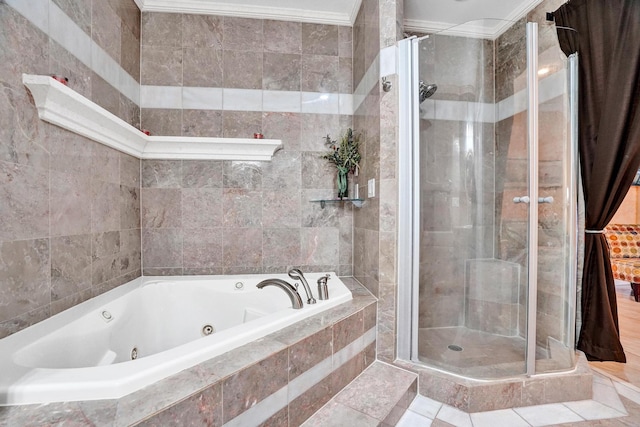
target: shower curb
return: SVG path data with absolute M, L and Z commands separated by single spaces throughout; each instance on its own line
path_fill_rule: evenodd
M 393 364 L 417 374 L 419 378 L 418 394 L 433 399 L 468 413 L 481 412 L 528 406 L 575 401 L 590 400 L 593 396 L 593 374 L 585 356 L 582 352 L 576 352 L 577 366 L 571 371 L 540 375 L 532 377 L 523 377 L 500 380 L 475 380 L 450 374 L 423 366 L 403 361 L 397 361 Z

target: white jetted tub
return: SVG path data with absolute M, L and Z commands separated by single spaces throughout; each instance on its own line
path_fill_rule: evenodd
M 303 287 L 298 288 L 304 304 L 303 309 L 293 309 L 289 297 L 283 290 L 271 285 L 259 290 L 255 285 L 267 278 L 278 278 L 294 284 L 286 274 L 264 275 L 159 277 L 141 277 L 19 332 L 0 340 L 0 405 L 8 405 L 119 398 L 168 376 L 257 339 L 291 324 L 352 299 L 351 292 L 334 273 L 329 273 L 329 299 L 309 306 Z M 307 273 L 306 277 L 317 300 L 316 280 L 327 273 Z

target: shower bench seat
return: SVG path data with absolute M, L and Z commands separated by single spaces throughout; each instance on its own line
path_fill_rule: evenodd
M 630 282 L 635 301 L 638 302 L 640 298 L 640 224 L 609 224 L 605 229 L 605 234 L 609 247 L 610 261 L 614 278 Z

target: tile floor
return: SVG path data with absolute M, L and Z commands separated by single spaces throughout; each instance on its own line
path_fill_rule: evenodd
M 437 367 L 449 372 L 478 379 L 489 379 L 502 378 L 521 375 L 526 370 L 525 361 L 526 341 L 520 337 L 506 337 L 461 327 L 443 327 L 439 328 L 421 328 L 418 335 L 419 359 L 427 365 Z M 574 350 L 569 350 L 553 339 L 549 339 L 549 348 L 539 348 L 536 357 L 537 370 L 551 372 L 570 368 L 574 362 L 571 356 Z M 458 348 L 454 351 L 451 346 Z
M 359 376 L 336 395 L 322 408 L 309 418 L 302 426 L 307 427 L 325 427 L 332 426 L 367 427 L 390 426 L 395 425 L 407 410 L 417 393 L 417 375 L 399 368 L 382 362 L 376 361 Z
M 525 364 L 525 340 L 519 337 L 505 337 L 474 330 L 463 327 L 444 327 L 442 328 L 423 328 L 419 330 L 418 338 L 419 354 L 420 360 L 431 366 L 439 367 L 447 371 L 476 378 L 487 378 L 506 377 L 521 374 Z M 453 350 L 448 346 L 457 346 L 460 350 Z M 497 347 L 501 351 L 496 353 Z
M 461 427 L 520 427 L 557 426 L 576 427 L 615 426 L 640 427 L 640 388 L 611 376 L 595 372 L 593 386 L 593 400 L 542 405 L 468 414 L 457 409 L 428 398 L 418 395 L 397 425 L 399 427 L 446 427 L 450 426 Z

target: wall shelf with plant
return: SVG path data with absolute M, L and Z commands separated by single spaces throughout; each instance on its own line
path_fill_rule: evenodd
M 340 141 L 332 140 L 328 134 L 324 139 L 324 143 L 329 149 L 329 151 L 321 155 L 321 158 L 326 160 L 336 167 L 337 199 L 331 199 L 311 200 L 311 202 L 319 202 L 323 209 L 327 203 L 345 202 L 351 202 L 357 207 L 361 207 L 364 200 L 360 198 L 355 194 L 349 198 L 349 192 L 348 185 L 350 173 L 357 177 L 359 170 L 359 164 L 361 157 L 359 150 L 359 145 L 360 135 L 354 133 L 352 129 L 348 128 L 344 134 L 340 137 Z

